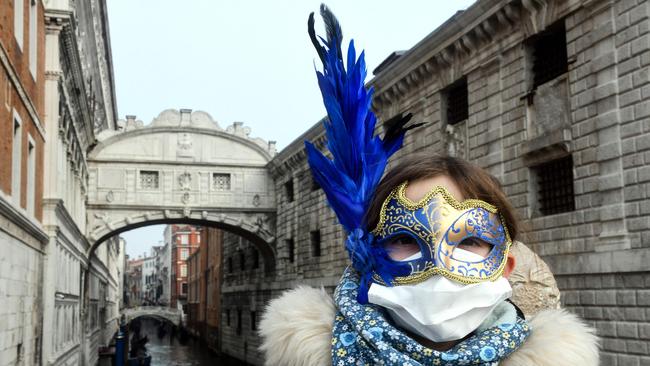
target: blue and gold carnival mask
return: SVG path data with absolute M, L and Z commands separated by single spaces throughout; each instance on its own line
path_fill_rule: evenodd
M 494 206 L 481 200 L 469 199 L 459 202 L 443 186 L 436 186 L 416 203 L 404 196 L 408 182 L 404 182 L 391 192 L 382 205 L 379 222 L 373 233 L 376 239 L 375 245 L 380 246 L 405 235 L 415 239 L 420 248 L 421 257 L 405 262 L 394 261 L 395 266 L 386 268 L 392 275 L 391 285 L 402 285 L 419 283 L 437 274 L 465 284 L 475 283 L 497 279 L 503 272 L 511 242 L 503 217 Z M 467 239 L 472 240 L 479 239 L 491 245 L 491 249 L 485 258 L 479 261 L 469 261 L 454 253 L 460 243 Z M 385 284 L 380 275 L 375 273 L 372 280 L 380 284 Z

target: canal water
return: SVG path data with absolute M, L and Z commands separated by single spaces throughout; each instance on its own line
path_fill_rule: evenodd
M 241 361 L 217 355 L 197 340 L 192 338 L 187 338 L 181 342 L 177 331 L 175 336 L 171 336 L 170 332 L 168 332 L 160 339 L 158 331 L 160 323 L 157 320 L 149 319 L 142 319 L 142 334 L 148 336 L 149 341 L 146 345 L 147 350 L 152 356 L 151 366 L 243 366 L 248 365 Z

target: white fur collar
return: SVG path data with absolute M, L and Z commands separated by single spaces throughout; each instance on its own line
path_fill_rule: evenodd
M 335 308 L 333 301 L 324 289 L 316 289 L 302 286 L 286 292 L 280 297 L 270 302 L 262 318 L 260 325 L 260 332 L 263 342 L 260 348 L 264 351 L 266 358 L 265 364 L 270 366 L 331 365 L 331 334 Z M 562 309 L 542 310 L 528 320 L 533 332 L 524 344 L 507 359 L 501 362 L 500 366 L 530 366 L 599 365 L 598 341 L 595 332 L 576 316 Z

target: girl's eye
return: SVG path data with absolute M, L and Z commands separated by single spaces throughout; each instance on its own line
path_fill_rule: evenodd
M 384 248 L 387 252 L 390 258 L 398 261 L 403 260 L 412 256 L 416 254 L 420 253 L 420 249 L 419 245 L 415 239 L 408 235 L 401 235 L 391 239 L 384 244 Z
M 416 241 L 411 237 L 407 235 L 402 235 L 392 240 L 392 244 L 395 245 L 409 245 L 416 244 Z
M 492 245 L 480 239 L 476 238 L 466 238 L 461 241 L 457 246 L 457 248 L 463 249 L 480 255 L 485 257 L 489 254 L 492 249 Z
M 459 246 L 465 246 L 474 247 L 484 245 L 490 245 L 479 239 L 473 238 L 467 238 L 463 240 L 462 240 Z

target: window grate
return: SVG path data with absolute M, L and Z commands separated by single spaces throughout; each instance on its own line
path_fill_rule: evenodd
M 231 178 L 230 174 L 217 173 L 213 173 L 212 176 L 212 184 L 213 190 L 222 191 L 230 190 L 231 188 Z
M 466 120 L 468 117 L 468 96 L 467 81 L 465 77 L 453 83 L 452 85 L 448 86 L 445 93 L 447 101 L 447 125 L 453 125 Z
M 316 231 L 312 231 L 310 232 L 310 236 L 312 251 L 312 256 L 317 257 L 321 256 L 321 237 L 320 232 L 321 231 L 317 230 Z
M 294 245 L 294 241 L 291 237 L 290 239 L 286 239 L 285 242 L 287 246 L 289 261 L 291 263 L 295 262 L 294 261 L 294 252 L 295 250 Z
M 294 191 L 293 180 L 288 180 L 284 185 L 287 202 L 293 202 L 294 200 Z
M 258 269 L 259 267 L 259 251 L 255 249 L 253 249 L 253 263 L 252 268 L 254 269 Z
M 310 174 L 311 180 L 311 191 L 316 191 L 320 189 L 321 189 L 321 187 L 320 185 L 312 174 Z
M 241 309 L 237 309 L 237 320 L 236 335 L 241 335 L 242 331 L 242 313 Z
M 534 84 L 535 88 L 545 83 L 554 79 L 568 71 L 568 61 L 566 41 L 566 32 L 564 22 L 565 21 L 561 20 L 536 36 L 533 41 L 533 62 Z
M 571 211 L 575 211 L 575 206 L 573 184 L 573 165 L 572 156 L 566 157 L 542 164 L 534 168 L 537 175 L 540 210 L 543 215 L 548 215 Z
M 140 187 L 143 189 L 159 189 L 159 171 L 140 171 Z
M 251 322 L 251 330 L 257 330 L 257 316 L 256 311 L 252 311 L 250 312 Z

